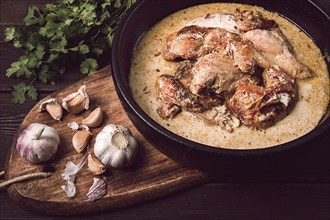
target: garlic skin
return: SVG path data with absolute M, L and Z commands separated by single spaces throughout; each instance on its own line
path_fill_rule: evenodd
M 96 140 L 94 147 L 94 153 L 97 158 L 106 166 L 110 166 L 115 168 L 119 168 L 126 167 L 130 165 L 134 162 L 138 148 L 138 143 L 136 139 L 132 135 L 129 129 L 123 126 L 119 125 L 110 124 L 105 126 L 101 132 L 97 135 Z
M 75 164 L 71 161 L 67 161 L 65 169 L 63 174 L 62 172 L 62 177 L 65 181 L 66 179 L 66 185 L 62 185 L 61 187 L 65 192 L 68 198 L 69 197 L 70 198 L 75 196 L 76 192 L 75 180 L 76 178 L 77 173 L 79 172 L 86 163 L 88 154 L 88 152 L 86 152 L 84 156 L 80 162 L 77 164 Z
M 18 152 L 22 158 L 29 161 L 33 163 L 37 163 L 46 161 L 50 159 L 57 151 L 60 140 L 57 130 L 47 125 L 39 123 L 32 123 L 18 136 L 16 148 Z
M 76 122 L 74 121 L 67 124 L 67 125 L 70 129 L 74 130 L 74 131 L 79 129 L 80 127 L 80 125 Z
M 107 181 L 106 177 L 103 176 L 99 178 L 98 177 L 94 177 L 93 179 L 93 183 L 88 192 L 86 195 L 88 197 L 88 201 L 93 201 L 103 197 L 106 193 L 107 195 Z

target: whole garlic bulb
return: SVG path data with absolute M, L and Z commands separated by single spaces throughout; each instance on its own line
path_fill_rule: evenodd
M 94 147 L 94 153 L 97 158 L 106 166 L 110 166 L 115 168 L 119 168 L 128 166 L 134 162 L 138 147 L 138 144 L 136 140 L 132 135 L 129 129 L 128 129 L 123 126 L 119 125 L 110 124 L 105 126 L 101 132 L 97 135 L 96 140 Z
M 21 157 L 33 163 L 37 163 L 49 160 L 56 152 L 58 148 L 60 141 L 59 135 L 56 129 L 53 128 L 44 124 L 38 123 L 31 123 L 19 136 L 17 142 L 16 148 Z

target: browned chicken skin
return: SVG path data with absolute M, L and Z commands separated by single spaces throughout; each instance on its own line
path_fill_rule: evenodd
M 242 123 L 250 127 L 261 128 L 265 128 L 270 126 L 287 115 L 291 110 L 296 101 L 297 93 L 296 87 L 294 79 L 281 70 L 271 69 L 265 69 L 263 74 L 264 82 L 264 86 L 258 86 L 254 82 L 243 80 L 238 83 L 236 91 L 228 103 L 229 107 L 236 116 L 240 119 Z
M 218 52 L 226 55 L 230 55 L 234 60 L 237 67 L 244 72 L 253 72 L 258 62 L 264 58 L 254 49 L 252 42 L 242 40 L 239 36 L 228 32 L 223 29 L 217 28 L 206 28 L 195 26 L 186 26 L 179 31 L 169 35 L 163 49 L 162 55 L 165 60 L 174 60 L 179 58 L 195 60 L 202 56 L 212 52 Z
M 223 99 L 219 97 L 203 96 L 197 96 L 190 93 L 190 92 L 178 79 L 171 75 L 161 75 L 157 80 L 157 85 L 159 93 L 158 97 L 161 100 L 162 104 L 157 111 L 161 118 L 171 118 L 175 116 L 179 112 L 181 107 L 188 111 L 195 112 L 201 112 L 223 103 Z
M 276 26 L 276 25 L 275 21 L 267 19 L 262 16 L 260 12 L 256 11 L 251 11 L 247 10 L 241 11 L 238 9 L 236 9 L 235 16 L 238 28 L 241 31 L 247 31 L 257 29 L 270 29 Z
M 210 91 L 215 93 L 220 94 L 225 91 L 231 92 L 235 90 L 236 81 L 242 78 L 243 74 L 233 65 L 234 63 L 232 59 L 228 56 L 225 56 L 218 53 L 211 53 L 206 55 L 199 58 L 195 64 L 191 71 L 189 83 L 189 89 L 192 94 L 199 94 L 203 91 Z
M 204 28 L 196 26 L 186 26 L 180 30 L 169 35 L 163 49 L 162 55 L 165 60 L 174 60 L 178 58 L 189 59 L 196 59 L 200 54 L 200 50 L 203 45 L 204 39 L 207 32 L 207 28 Z

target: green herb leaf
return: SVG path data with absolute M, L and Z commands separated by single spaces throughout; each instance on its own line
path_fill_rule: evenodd
M 93 53 L 98 56 L 102 55 L 104 50 L 100 48 L 95 47 L 94 49 L 93 47 Z
M 81 72 L 84 74 L 90 74 L 94 72 L 98 69 L 98 65 L 96 60 L 91 58 L 89 58 L 87 59 L 81 63 L 80 68 Z
M 26 98 L 25 99 L 25 94 L 27 90 L 27 85 L 24 83 L 20 83 L 18 84 L 13 86 L 13 89 L 11 94 L 12 96 L 12 100 L 11 98 L 12 103 L 19 103 L 21 104 L 25 102 Z
M 59 53 L 64 53 L 64 54 L 68 52 L 68 49 L 67 51 L 66 47 L 68 43 L 67 39 L 63 36 L 57 35 L 53 37 L 49 43 L 50 51 L 61 52 Z
M 32 100 L 36 100 L 37 98 L 37 90 L 34 86 L 30 85 L 26 85 L 25 83 L 20 83 L 18 84 L 13 86 L 13 89 L 11 93 L 12 97 L 11 102 L 15 104 L 19 103 L 20 104 L 24 103 L 26 100 L 26 93 Z
M 34 24 L 38 24 L 40 21 L 40 13 L 39 8 L 38 8 L 34 6 L 30 6 L 28 9 L 28 10 L 27 14 L 23 20 L 24 24 L 27 26 L 33 25 Z
M 23 56 L 17 61 L 12 63 L 8 69 L 6 71 L 6 75 L 7 77 L 11 77 L 15 75 L 18 77 L 25 75 L 25 72 L 28 71 L 26 67 L 27 61 L 28 63 L 28 58 Z
M 38 96 L 37 91 L 37 90 L 34 86 L 30 85 L 31 86 L 28 86 L 27 94 L 32 100 L 36 100 L 37 98 L 37 94 Z
M 10 41 L 14 39 L 15 29 L 14 27 L 9 27 L 5 29 L 5 37 L 6 35 L 5 40 L 6 41 Z
M 81 54 L 85 54 L 89 53 L 89 47 L 85 44 L 83 44 L 79 46 L 79 50 Z
M 115 6 L 115 8 L 119 8 L 122 4 L 120 0 L 115 0 L 114 8 Z
M 43 60 L 42 59 L 45 53 L 44 48 L 44 46 L 42 45 L 38 45 L 35 51 L 35 55 L 37 59 L 38 58 L 39 60 Z
M 41 35 L 45 37 L 52 37 L 58 30 L 59 24 L 56 23 L 52 21 L 48 21 L 44 27 L 41 27 L 39 32 L 40 34 Z

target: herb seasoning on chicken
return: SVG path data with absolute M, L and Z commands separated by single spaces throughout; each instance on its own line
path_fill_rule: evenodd
M 319 50 L 312 40 L 298 28 L 283 17 L 259 7 L 239 4 L 217 3 L 196 6 L 179 11 L 165 18 L 153 27 L 141 38 L 134 51 L 129 82 L 133 96 L 143 110 L 162 126 L 177 134 L 197 142 L 217 147 L 237 149 L 252 149 L 269 147 L 295 139 L 313 129 L 325 113 L 329 98 L 329 78 L 326 65 Z

